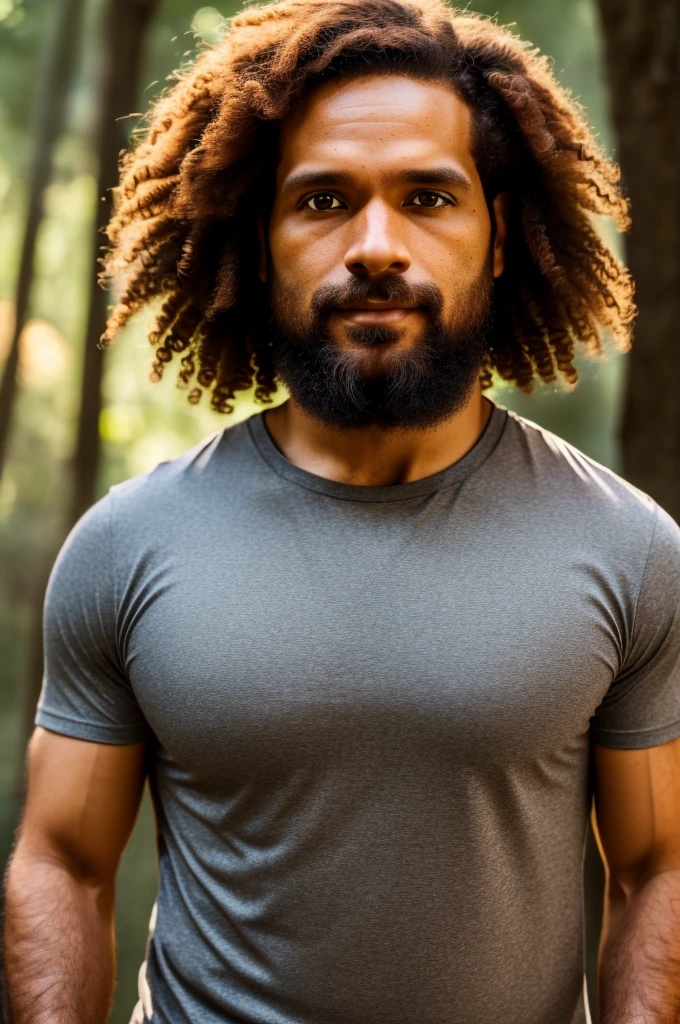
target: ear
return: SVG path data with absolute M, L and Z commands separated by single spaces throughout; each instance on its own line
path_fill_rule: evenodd
M 507 236 L 509 203 L 509 194 L 505 192 L 496 196 L 493 202 L 493 208 L 495 227 L 493 246 L 493 278 L 499 278 L 504 270 L 505 264 L 504 249 Z
M 256 223 L 256 228 L 258 244 L 257 272 L 261 282 L 266 283 L 267 279 L 267 242 L 263 215 L 261 212 L 257 214 Z

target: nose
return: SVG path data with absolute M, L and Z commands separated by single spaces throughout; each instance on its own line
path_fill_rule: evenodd
M 411 260 L 403 239 L 400 235 L 399 217 L 382 202 L 375 200 L 368 203 L 361 212 L 356 214 L 351 223 L 354 230 L 354 236 L 345 256 L 345 265 L 348 271 L 358 277 L 390 276 L 404 273 L 410 266 Z

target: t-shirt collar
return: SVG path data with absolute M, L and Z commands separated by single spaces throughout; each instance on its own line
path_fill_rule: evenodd
M 483 464 L 494 449 L 502 434 L 508 415 L 506 409 L 492 402 L 492 411 L 484 430 L 470 450 L 453 464 L 434 474 L 402 484 L 373 486 L 351 484 L 334 481 L 312 473 L 290 462 L 276 446 L 267 428 L 263 413 L 254 414 L 246 423 L 249 434 L 258 452 L 272 470 L 292 483 L 312 491 L 338 499 L 359 502 L 393 502 L 435 493 L 454 484 L 460 483 L 473 473 Z

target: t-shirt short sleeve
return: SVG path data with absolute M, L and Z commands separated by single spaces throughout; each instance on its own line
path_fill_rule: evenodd
M 680 736 L 680 528 L 663 510 L 657 507 L 654 531 L 638 596 L 630 641 L 622 668 L 592 720 L 591 735 L 595 743 L 608 747 L 636 749 L 663 744 Z
M 108 494 L 89 510 L 78 522 L 63 545 L 52 570 L 45 598 L 43 622 L 44 650 L 44 677 L 35 720 L 36 725 L 71 737 L 111 744 L 125 744 L 141 741 L 149 735 L 149 729 L 125 673 L 116 642 L 117 593 L 111 531 L 112 495 Z

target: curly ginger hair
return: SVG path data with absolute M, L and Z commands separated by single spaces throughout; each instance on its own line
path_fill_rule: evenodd
M 592 214 L 610 216 L 621 231 L 629 226 L 628 204 L 619 187 L 619 168 L 600 151 L 581 108 L 556 81 L 546 57 L 491 20 L 449 9 L 443 0 L 282 0 L 247 8 L 231 20 L 222 42 L 201 53 L 151 109 L 144 139 L 123 156 L 102 279 L 120 282 L 119 297 L 101 341 L 105 345 L 150 299 L 162 301 L 150 339 L 156 347 L 151 379 L 160 379 L 166 364 L 181 353 L 178 385 L 188 388 L 191 403 L 208 390 L 214 410 L 231 413 L 237 392 L 253 388 L 256 402 L 270 403 L 278 384 L 264 310 L 268 306 L 256 270 L 256 236 L 253 209 L 271 187 L 275 170 L 277 132 L 285 115 L 304 94 L 331 76 L 391 72 L 449 82 L 474 111 L 473 150 L 488 203 L 500 192 L 508 192 L 510 213 L 504 273 L 495 281 L 493 329 L 480 383 L 489 388 L 493 373 L 529 392 L 537 378 L 576 384 L 575 351 L 578 342 L 590 354 L 602 353 L 602 331 L 609 331 L 619 348 L 628 349 L 635 311 L 631 277 L 597 232 Z

